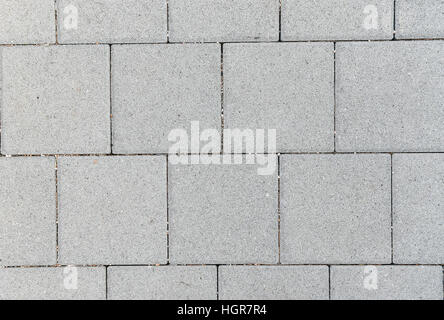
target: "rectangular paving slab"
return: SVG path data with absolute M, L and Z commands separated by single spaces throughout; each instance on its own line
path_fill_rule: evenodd
M 443 271 L 441 266 L 331 266 L 331 298 L 334 300 L 443 300 Z
M 312 0 L 308 1 L 292 0 L 282 0 L 282 16 L 281 21 L 282 37 L 282 41 L 297 40 L 360 40 L 393 39 L 393 34 L 394 4 L 393 0 Z
M 167 0 L 109 0 L 105 1 L 97 0 L 58 0 L 58 38 L 60 43 L 132 43 L 163 42 L 167 41 Z
M 161 156 L 135 156 L 133 157 L 63 157 L 59 159 L 59 179 L 58 183 L 59 205 L 59 247 L 60 263 L 65 264 L 145 264 L 166 263 L 167 253 L 167 229 L 166 158 Z
M 170 40 L 173 42 L 202 42 L 255 41 L 277 41 L 279 38 L 279 0 L 238 0 L 234 1 L 218 0 L 196 0 L 192 1 L 184 0 L 169 0 L 169 14 Z
M 419 1 L 403 0 L 396 0 L 396 38 L 401 39 L 421 39 L 444 38 L 444 1 L 440 0 L 423 0 Z
M 281 262 L 286 263 L 321 264 L 319 263 L 336 264 L 391 263 L 391 198 L 390 155 L 357 155 L 347 154 L 345 155 L 283 155 L 281 159 L 281 234 Z
M 108 297 L 112 300 L 215 300 L 217 297 L 217 273 L 216 266 L 143 266 L 133 267 L 129 266 L 113 267 L 108 267 Z
M 0 269 L 0 300 L 104 300 L 106 297 L 106 276 L 104 267 L 75 267 L 66 268 L 62 267 L 54 268 L 14 268 Z
M 329 274 L 327 266 L 219 266 L 219 299 L 224 300 L 279 300 L 283 299 L 288 300 L 327 300 L 329 297 Z
M 167 152 L 170 144 L 167 138 L 172 129 L 183 129 L 189 132 L 191 121 L 198 121 L 202 130 L 207 128 L 219 129 L 221 121 L 221 103 L 220 46 L 216 44 L 178 44 L 176 45 L 117 45 L 112 47 L 112 68 L 113 152 L 118 153 L 150 153 Z
M 273 175 L 257 175 L 257 165 L 238 164 L 240 165 L 169 165 L 169 211 L 170 233 L 170 262 L 184 264 L 237 263 L 278 263 L 277 169 Z
M 409 264 L 444 264 L 444 154 L 394 154 L 393 159 L 393 212 L 394 262 Z
M 16 46 L 2 49 L 2 68 L 3 72 L 2 91 L 3 96 L 1 113 L 2 127 L 2 154 L 61 154 L 106 153 L 110 151 L 110 88 L 109 46 Z
M 56 39 L 55 14 L 54 0 L 2 0 L 0 3 L 0 44 L 32 44 L 55 43 Z
M 224 44 L 224 110 L 225 128 L 236 129 L 277 129 L 277 152 L 296 152 L 333 151 L 334 145 L 333 135 L 334 129 L 334 98 L 333 91 L 334 73 L 333 44 L 325 43 L 310 44 L 306 43 L 287 43 L 271 44 Z M 228 153 L 234 150 L 223 150 Z
M 56 263 L 56 198 L 55 175 L 55 161 L 53 157 L 48 158 L 34 157 L 22 157 L 6 158 L 2 157 L 0 163 L 0 265 L 47 265 Z M 2 291 L 0 287 L 0 296 Z
M 444 110 L 442 103 L 444 96 L 444 41 L 393 41 L 391 42 L 380 42 L 340 43 L 336 44 L 336 111 L 337 151 L 404 152 L 423 152 L 444 151 Z

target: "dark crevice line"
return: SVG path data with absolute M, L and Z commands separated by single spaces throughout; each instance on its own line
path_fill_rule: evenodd
M 170 263 L 170 230 L 169 211 L 169 158 L 167 154 L 166 159 L 166 195 L 167 221 L 167 265 L 171 264 Z
M 224 152 L 224 130 L 225 126 L 224 107 L 224 97 L 225 99 L 224 92 L 224 58 L 223 43 L 220 44 L 221 48 L 221 56 L 220 61 L 221 65 L 220 67 L 221 87 L 220 97 L 221 101 L 221 136 L 221 154 L 225 153 Z
M 397 40 L 396 37 L 396 0 L 394 0 L 393 7 L 393 36 L 392 40 Z
M 279 32 L 278 41 L 281 42 L 282 40 L 282 0 L 279 0 Z
M 333 64 L 333 92 L 334 102 L 333 100 L 334 106 L 333 105 L 334 111 L 334 120 L 333 118 L 334 126 L 333 125 L 334 129 L 333 135 L 334 139 L 334 152 L 336 152 L 336 141 L 337 137 L 336 124 L 336 114 L 337 110 L 336 103 L 336 73 L 337 75 L 336 68 L 336 42 L 334 42 L 333 49 L 334 47 L 333 54 L 334 61 Z
M 112 106 L 113 102 L 112 95 L 113 90 L 112 89 L 112 45 L 109 45 L 109 91 L 110 111 L 110 151 L 112 155 L 113 153 L 113 110 Z
M 166 43 L 170 43 L 170 23 L 169 19 L 170 19 L 169 11 L 170 5 L 169 7 L 169 2 L 170 1 L 166 0 L 166 12 L 167 22 L 166 20 L 167 26 L 166 25 L 167 29 L 167 38 Z
M 329 277 L 328 283 L 329 299 L 330 301 L 331 299 L 331 265 L 328 265 L 328 279 Z
M 278 162 L 278 182 L 277 180 L 278 186 L 278 264 L 281 264 L 281 157 L 279 153 L 277 158 Z
M 220 297 L 219 290 L 219 265 L 216 265 L 216 292 L 217 300 L 219 300 L 219 295 Z
M 54 4 L 55 20 L 55 37 L 56 37 L 55 41 L 57 41 L 54 43 L 58 44 L 58 14 L 57 4 L 57 0 L 54 0 Z
M 58 197 L 59 187 L 58 160 L 57 156 L 54 157 L 55 161 L 55 199 L 56 219 L 56 265 L 60 264 L 59 263 L 59 195 Z

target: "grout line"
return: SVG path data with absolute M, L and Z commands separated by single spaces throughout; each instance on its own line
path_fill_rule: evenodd
M 393 227 L 393 154 L 391 154 L 390 171 L 390 180 L 391 190 L 390 194 L 391 208 L 391 252 L 391 264 L 394 264 L 394 246 Z
M 334 152 L 336 152 L 336 137 L 337 133 L 336 128 L 336 110 L 337 112 L 336 103 L 336 42 L 334 42 L 334 46 L 333 56 L 334 60 L 333 69 L 333 92 L 334 102 L 333 100 L 334 106 L 334 130 L 333 134 L 334 140 Z
M 281 264 L 281 158 L 279 153 L 278 155 L 278 204 L 278 264 Z
M 58 159 L 56 155 L 55 157 L 55 196 L 56 216 L 56 263 L 58 266 L 59 262 L 59 200 L 58 193 L 59 189 L 58 184 L 59 184 L 58 163 Z
M 277 41 L 281 42 L 282 40 L 282 35 L 281 37 L 282 33 L 282 0 L 279 0 L 279 34 L 278 38 L 279 40 Z
M 329 279 L 328 284 L 329 288 L 328 286 L 329 294 L 329 300 L 331 300 L 331 265 L 328 265 L 328 275 Z
M 93 46 L 102 45 L 125 45 L 129 46 L 134 45 L 185 45 L 194 44 L 198 45 L 207 44 L 215 44 L 222 43 L 217 41 L 197 42 L 174 42 L 168 41 L 170 42 L 88 42 L 64 44 L 56 43 L 58 44 L 50 43 L 38 43 L 30 44 L 26 43 L 6 44 L 7 43 L 0 44 L 0 47 L 30 46 L 40 46 L 44 47 L 49 46 L 82 46 L 89 45 Z M 377 39 L 369 40 L 367 39 L 355 40 L 332 39 L 334 40 L 298 40 L 296 41 L 292 40 L 272 41 L 224 41 L 223 44 L 243 44 L 247 45 L 252 44 L 258 44 L 262 43 L 267 44 L 300 43 L 332 43 L 336 42 L 353 43 L 366 42 L 364 43 L 373 42 L 392 42 L 394 39 Z M 397 42 L 428 41 L 443 41 L 444 37 L 442 38 L 418 38 L 396 39 Z
M 105 300 L 108 300 L 108 266 L 105 266 Z
M 377 263 L 367 262 L 369 263 L 352 263 L 344 264 L 336 263 L 332 264 L 324 263 L 289 264 L 291 263 L 279 264 L 271 264 L 251 263 L 247 264 L 235 263 L 232 264 L 228 263 L 222 263 L 214 264 L 216 263 L 188 264 L 118 264 L 66 264 L 44 265 L 16 265 L 0 266 L 0 269 L 29 268 L 60 268 L 69 266 L 82 268 L 83 267 L 87 267 L 91 268 L 96 267 L 161 267 L 184 266 L 191 267 L 214 266 L 239 266 L 237 267 L 245 266 L 268 267 L 284 267 L 321 266 L 351 266 L 355 267 L 366 266 L 385 266 L 412 267 L 425 266 L 444 267 L 444 265 L 440 263 L 436 264 L 418 263 L 405 264 Z
M 169 13 L 169 0 L 166 0 L 166 6 L 167 22 L 167 43 L 170 43 L 170 30 Z
M 216 265 L 216 293 L 217 299 L 215 300 L 219 300 L 219 265 Z
M 110 113 L 110 151 L 112 155 L 113 153 L 113 118 L 112 99 L 112 45 L 109 45 L 109 85 Z
M 112 153 L 114 154 L 106 153 L 78 154 L 23 154 L 7 155 L 1 154 L 0 158 L 5 158 L 34 157 L 68 157 L 126 157 L 149 156 L 165 156 L 170 154 L 161 152 L 159 153 L 138 153 L 128 154 Z M 273 154 L 275 155 L 279 154 L 280 155 L 367 155 L 380 155 L 387 154 L 385 155 L 400 154 L 444 154 L 444 151 L 428 151 L 426 152 L 422 151 L 400 152 L 387 151 L 375 152 L 361 152 L 363 151 L 355 152 L 335 152 L 330 151 L 326 152 L 283 152 L 267 153 L 269 152 L 260 153 L 258 154 L 265 155 Z M 177 155 L 207 155 L 209 154 L 193 153 L 178 153 Z M 233 152 L 235 153 L 226 153 L 232 155 L 247 155 L 253 153 L 247 153 L 245 152 L 239 153 Z M 214 156 L 221 156 L 224 154 L 214 154 Z
M 170 245 L 169 236 L 170 231 L 169 218 L 169 159 L 167 154 L 166 159 L 166 197 L 167 207 L 166 205 L 167 211 L 167 265 L 171 264 L 170 263 L 170 250 L 169 252 Z
M 396 0 L 394 0 L 393 7 L 393 39 L 391 40 L 397 40 L 396 37 Z
M 221 43 L 221 136 L 221 151 L 222 155 L 224 152 L 224 130 L 225 126 L 224 109 L 224 62 L 224 58 L 223 43 Z
M 54 4 L 55 18 L 55 31 L 56 43 L 54 44 L 58 44 L 58 15 L 57 4 L 57 0 L 54 0 Z

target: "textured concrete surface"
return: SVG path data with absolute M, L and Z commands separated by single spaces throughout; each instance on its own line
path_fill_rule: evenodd
M 76 268 L 76 289 L 73 285 L 74 282 L 70 282 L 68 277 L 72 274 L 73 270 L 67 270 L 61 267 L 56 268 L 52 267 L 48 268 L 16 268 L 0 269 L 0 300 L 104 300 L 106 297 L 106 276 L 104 267 L 82 267 Z
M 334 300 L 443 300 L 443 271 L 441 266 L 371 266 L 370 268 L 365 266 L 331 266 L 331 298 Z M 370 277 L 374 279 L 374 282 L 369 281 Z
M 167 258 L 166 167 L 166 157 L 158 156 L 154 157 L 63 157 L 59 159 L 59 179 L 58 183 L 59 205 L 59 246 L 60 262 L 64 264 L 144 264 L 165 263 Z
M 244 164 L 238 165 L 169 165 L 169 186 L 170 258 L 171 263 L 192 264 L 240 263 L 278 263 L 278 241 L 277 230 L 278 226 L 277 171 L 274 175 L 261 176 L 256 173 L 257 166 Z
M 17 46 L 2 48 L 2 60 L 3 66 L 1 118 L 2 122 L 1 143 L 2 154 L 59 154 L 106 153 L 110 151 L 110 131 L 109 46 L 52 46 L 48 47 L 30 46 Z
M 199 121 L 200 129 L 220 127 L 220 46 L 216 44 L 206 44 L 202 45 L 147 45 L 113 46 L 112 53 L 113 127 L 113 151 L 117 153 L 141 153 L 168 152 L 169 145 L 168 134 L 172 129 L 181 128 L 189 131 L 191 121 Z
M 217 273 L 216 266 L 172 266 L 150 267 L 110 267 L 108 270 L 108 291 L 109 299 L 114 300 L 162 300 L 166 299 L 173 300 L 216 300 L 217 296 Z
M 105 1 L 99 0 L 58 0 L 58 17 L 59 43 L 129 43 L 152 42 L 167 42 L 167 18 L 166 9 L 167 1 L 163 0 L 109 0 Z M 71 19 L 76 16 L 77 23 Z M 77 9 L 72 10 L 73 7 Z
M 169 0 L 170 41 L 175 42 L 230 42 L 239 41 L 277 41 L 279 38 L 279 0 L 196 0 L 192 1 L 184 0 Z
M 327 266 L 221 266 L 219 269 L 219 298 L 222 300 L 240 300 L 244 299 L 251 300 L 328 300 L 329 296 L 328 280 L 329 274 Z
M 410 299 L 443 299 L 444 187 L 444 41 L 444 0 L 96 0 L 0 0 L 0 299 Z M 241 164 L 208 164 L 205 157 L 197 164 L 176 164 L 175 153 L 208 153 L 210 144 L 213 152 L 232 153 L 225 129 L 239 129 L 241 139 L 267 129 L 276 129 L 277 149 L 264 144 L 277 166 L 266 171 L 264 163 L 246 164 L 247 155 L 240 155 Z M 261 141 L 255 138 L 254 150 L 244 148 L 245 153 L 262 153 Z M 181 138 L 181 148 L 171 149 L 178 143 L 167 138 Z M 379 270 L 376 290 L 374 270 Z
M 420 264 L 444 264 L 444 154 L 395 154 L 393 158 L 393 211 L 394 259 L 395 263 Z
M 419 0 L 415 1 L 407 0 L 396 0 L 396 10 L 397 14 L 396 25 L 396 38 L 401 39 L 419 39 L 444 38 L 444 24 L 442 23 L 444 20 L 444 1 L 440 0 Z
M 55 13 L 54 0 L 41 0 L 37 1 L 31 0 L 2 0 L 0 3 L 0 44 L 30 44 L 55 43 L 56 38 Z
M 390 155 L 283 155 L 281 161 L 281 263 L 332 264 L 390 263 L 391 259 L 390 160 Z
M 277 129 L 277 152 L 300 152 L 333 151 L 334 101 L 333 90 L 334 72 L 333 47 L 332 43 L 298 44 L 224 44 L 224 112 L 226 128 Z
M 282 14 L 281 29 L 283 41 L 298 40 L 362 40 L 393 39 L 393 14 L 394 4 L 393 0 L 313 0 L 309 1 L 291 0 L 282 0 Z
M 56 213 L 55 158 L 20 158 L 0 158 L 0 265 L 47 265 L 56 263 Z
M 444 96 L 444 41 L 401 41 L 399 42 L 380 42 L 340 43 L 336 44 L 336 109 L 337 151 L 404 152 L 431 152 L 444 151 L 444 110 L 442 103 Z

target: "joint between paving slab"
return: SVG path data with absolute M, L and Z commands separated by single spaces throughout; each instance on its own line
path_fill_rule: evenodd
M 108 300 L 108 266 L 105 266 L 105 300 Z
M 55 44 L 58 44 L 58 15 L 57 4 L 57 0 L 54 0 L 54 5 L 55 21 L 55 36 L 56 40 Z
M 278 264 L 281 264 L 281 158 L 279 153 L 278 155 L 278 182 L 277 180 L 278 186 Z
M 220 299 L 219 292 L 219 265 L 216 265 L 216 295 L 217 299 L 215 300 L 219 300 Z
M 391 162 L 390 175 L 391 191 L 390 195 L 391 205 L 391 264 L 394 264 L 394 246 L 393 227 L 393 154 L 391 154 Z
M 166 24 L 167 30 L 167 43 L 170 43 L 170 30 L 169 13 L 169 2 L 170 1 L 166 0 L 166 14 L 167 20 L 166 22 L 167 26 Z
M 282 32 L 282 0 L 279 0 L 279 31 L 278 42 L 281 42 L 282 40 L 282 36 L 281 38 Z
M 170 231 L 169 220 L 169 159 L 167 154 L 166 157 L 166 197 L 167 207 L 166 205 L 167 211 L 167 237 L 167 265 L 171 264 L 170 263 L 170 249 L 169 251 L 170 246 L 169 235 Z
M 223 43 L 220 44 L 221 48 L 221 65 L 220 69 L 221 73 L 220 77 L 221 77 L 221 126 L 221 154 L 223 154 L 224 150 L 224 129 L 225 125 L 224 112 L 224 60 Z
M 112 46 L 110 43 L 109 48 L 109 85 L 110 113 L 110 151 L 112 155 L 113 153 L 113 121 L 112 98 Z
M 337 111 L 336 104 L 336 42 L 334 42 L 333 45 L 334 50 L 333 51 L 333 70 L 334 74 L 333 81 L 333 92 L 334 102 L 333 100 L 334 106 L 334 117 L 333 122 L 334 126 L 334 131 L 333 135 L 334 139 L 334 152 L 336 152 L 336 134 L 337 136 L 336 127 L 336 109 Z
M 328 288 L 329 300 L 331 300 L 331 265 L 328 265 Z
M 58 266 L 59 262 L 59 203 L 58 190 L 59 188 L 58 183 L 59 179 L 58 174 L 58 158 L 59 157 L 55 156 L 55 197 L 56 217 L 56 263 Z

